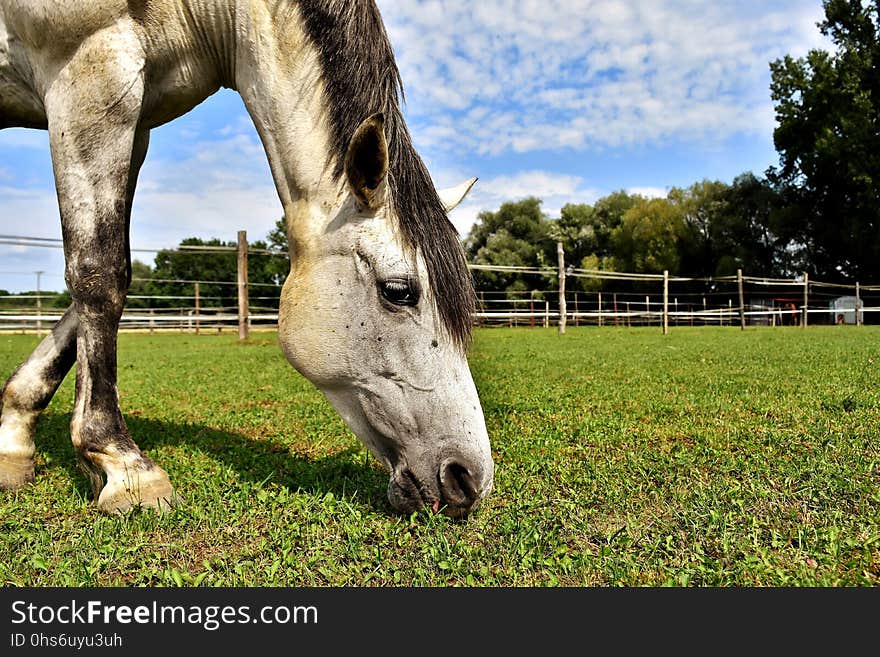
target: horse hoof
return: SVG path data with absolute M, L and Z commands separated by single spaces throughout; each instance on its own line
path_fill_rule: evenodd
M 34 481 L 34 464 L 32 458 L 12 455 L 6 455 L 0 454 L 0 489 L 8 490 L 12 491 L 20 489 Z
M 110 482 L 103 488 L 98 500 L 98 507 L 102 512 L 110 514 L 126 513 L 136 508 L 148 508 L 160 511 L 166 511 L 180 502 L 181 500 L 174 491 L 167 473 L 158 466 L 151 470 L 139 472 L 120 481 Z

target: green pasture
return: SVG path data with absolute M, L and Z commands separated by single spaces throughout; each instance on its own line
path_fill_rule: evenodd
M 85 476 L 78 472 L 68 434 L 74 378 L 70 375 L 38 425 L 36 484 L 16 493 L 0 492 L 0 585 L 7 586 L 448 586 L 657 586 L 878 586 L 880 572 L 880 326 L 796 329 L 674 328 L 666 338 L 657 329 L 573 328 L 562 338 L 552 329 L 478 329 L 469 359 L 483 404 L 496 462 L 496 492 L 475 515 L 462 523 L 424 512 L 405 517 L 393 515 L 385 496 L 387 476 L 316 390 L 285 362 L 273 334 L 260 334 L 244 345 L 230 335 L 123 335 L 120 340 L 119 374 L 121 403 L 136 441 L 169 472 L 185 503 L 168 513 L 136 512 L 126 517 L 101 516 L 92 502 Z M 5 378 L 37 343 L 34 336 L 0 335 L 0 377 Z

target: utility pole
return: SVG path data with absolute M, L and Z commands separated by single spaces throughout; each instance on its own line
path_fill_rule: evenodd
M 40 283 L 41 275 L 45 273 L 44 271 L 36 271 L 35 273 L 37 277 L 36 294 L 36 299 L 37 317 L 36 322 L 37 334 L 38 338 L 42 336 L 42 329 L 41 312 L 42 308 L 41 299 L 41 287 Z

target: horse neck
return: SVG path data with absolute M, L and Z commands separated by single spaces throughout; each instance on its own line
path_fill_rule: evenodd
M 306 234 L 320 232 L 315 224 L 327 216 L 329 209 L 342 201 L 343 187 L 333 175 L 334 158 L 328 157 L 331 141 L 327 132 L 326 105 L 320 61 L 317 51 L 300 24 L 296 3 L 290 0 L 239 0 L 246 8 L 244 21 L 239 21 L 238 31 L 246 40 L 246 46 L 238 42 L 235 84 L 262 140 L 288 224 L 288 235 L 291 248 Z

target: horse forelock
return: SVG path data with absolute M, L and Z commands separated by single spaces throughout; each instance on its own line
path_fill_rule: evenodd
M 344 155 L 355 130 L 365 118 L 377 112 L 384 113 L 389 153 L 388 196 L 391 209 L 405 246 L 422 254 L 439 315 L 449 335 L 459 346 L 464 347 L 470 338 L 472 313 L 475 307 L 473 283 L 458 234 L 448 217 L 425 165 L 415 149 L 400 109 L 399 99 L 403 97 L 403 87 L 392 49 L 378 8 L 372 0 L 294 0 L 298 5 L 306 31 L 319 53 L 326 99 L 334 176 L 339 180 L 344 174 Z

